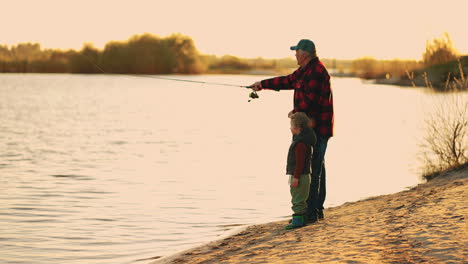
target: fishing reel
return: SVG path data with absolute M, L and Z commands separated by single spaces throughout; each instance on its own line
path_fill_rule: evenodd
M 259 97 L 256 91 L 252 91 L 249 95 L 250 100 L 249 98 L 248 102 L 249 102 L 254 99 L 260 98 Z
M 251 90 L 253 91 L 249 94 L 249 98 L 248 102 L 252 101 L 251 100 L 259 98 L 259 96 L 255 90 Z M 254 88 L 251 86 L 246 86 L 246 88 Z

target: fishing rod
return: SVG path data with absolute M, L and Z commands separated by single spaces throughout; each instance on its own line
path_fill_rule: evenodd
M 138 74 L 122 73 L 121 74 L 117 73 L 109 73 L 105 71 L 86 55 L 79 53 L 81 55 L 85 57 L 89 62 L 103 73 L 106 74 L 112 74 L 125 75 L 138 77 L 149 78 L 157 79 L 174 81 L 187 82 L 203 84 L 215 85 L 226 86 L 234 87 L 249 88 L 254 88 L 251 86 L 247 86 L 230 84 L 213 82 L 199 81 L 183 79 L 154 76 Z
M 137 74 L 124 73 L 122 74 L 117 74 L 120 75 L 134 76 L 137 77 L 148 78 L 164 80 L 175 81 L 186 82 L 203 84 L 214 85 L 224 86 L 237 87 L 251 89 L 253 89 L 253 86 L 249 85 L 249 86 L 221 83 L 213 82 L 199 81 L 183 79 L 154 76 Z M 115 74 L 113 73 L 109 73 L 105 71 L 90 58 L 84 54 L 78 53 L 79 54 L 86 58 L 89 62 L 103 73 L 106 74 Z M 248 102 L 252 101 L 251 100 L 259 98 L 258 93 L 254 90 L 249 94 L 249 98 Z
M 187 82 L 203 84 L 213 85 L 228 86 L 233 87 L 250 88 L 254 88 L 251 86 L 247 86 L 230 84 L 213 82 L 199 81 L 184 79 L 171 78 L 148 75 L 134 74 L 130 74 L 124 73 L 126 74 L 121 74 L 124 75 L 133 76 L 137 77 L 150 78 L 157 79 L 174 81 Z M 105 72 L 104 72 L 102 73 L 109 74 Z

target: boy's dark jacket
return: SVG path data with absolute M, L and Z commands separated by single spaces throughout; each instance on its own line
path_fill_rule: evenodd
M 286 173 L 289 175 L 294 175 L 296 165 L 295 148 L 298 142 L 303 142 L 306 146 L 306 154 L 304 166 L 304 170 L 301 174 L 311 173 L 310 172 L 311 158 L 311 154 L 313 147 L 316 142 L 316 136 L 314 130 L 309 128 L 305 128 L 307 129 L 303 129 L 301 133 L 293 136 L 292 142 L 289 148 L 287 160 L 287 164 Z

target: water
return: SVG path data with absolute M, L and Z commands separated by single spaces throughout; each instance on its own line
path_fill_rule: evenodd
M 0 82 L 0 261 L 6 263 L 146 263 L 137 260 L 166 255 L 219 237 L 239 226 L 283 219 L 291 213 L 285 168 L 285 159 L 290 138 L 288 113 L 291 108 L 292 92 L 261 91 L 259 99 L 248 102 L 249 91 L 241 88 L 207 85 L 123 76 L 97 75 L 1 74 Z M 421 121 L 428 110 L 423 104 L 434 96 L 421 90 L 360 83 L 358 79 L 334 78 L 333 83 L 336 117 L 336 136 L 330 140 L 327 152 L 327 207 L 371 196 L 399 191 L 419 183 L 417 168 L 420 164 L 416 157 L 422 132 Z M 207 75 L 203 76 L 175 76 L 193 80 L 248 85 L 266 76 Z

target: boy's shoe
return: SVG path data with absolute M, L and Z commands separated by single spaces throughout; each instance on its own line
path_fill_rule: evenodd
M 304 226 L 304 215 L 294 214 L 292 216 L 292 220 L 290 224 L 285 227 L 285 229 L 292 229 L 299 228 Z

